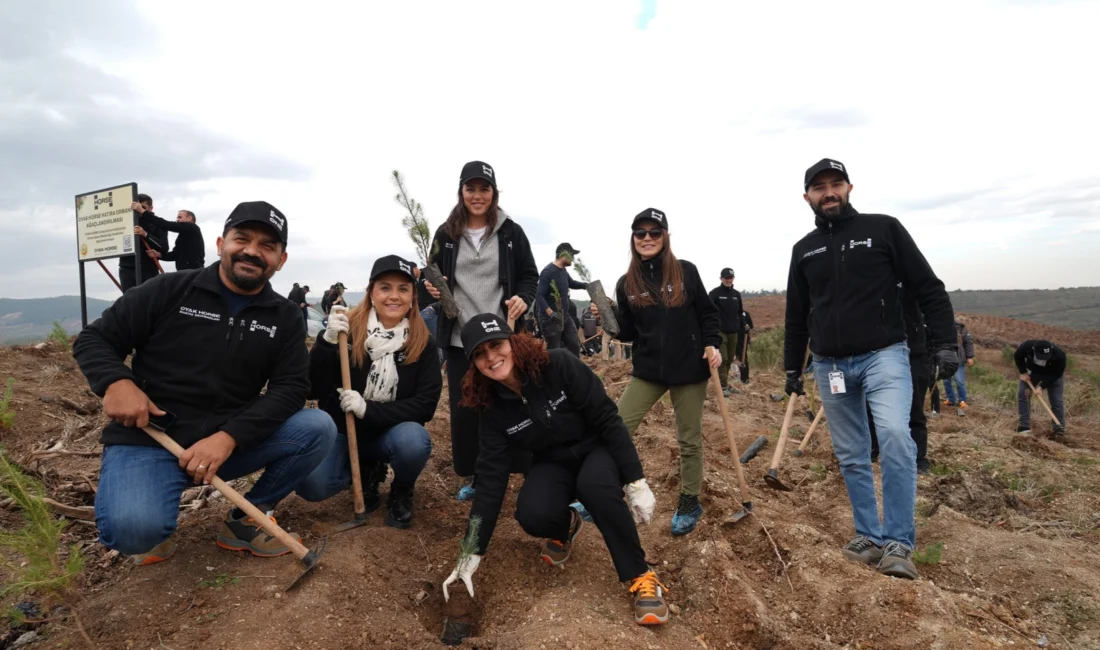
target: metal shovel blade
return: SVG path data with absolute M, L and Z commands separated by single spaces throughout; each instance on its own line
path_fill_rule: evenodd
M 319 559 L 323 554 L 327 546 L 327 537 L 323 537 L 315 550 L 311 550 L 303 557 L 299 561 L 306 567 L 283 591 L 288 592 L 293 589 L 297 584 L 319 564 Z
M 728 527 L 736 524 L 748 516 L 752 509 L 752 502 L 744 502 L 741 509 L 732 513 L 722 522 L 722 526 Z
M 792 489 L 783 483 L 779 478 L 777 469 L 769 469 L 765 475 L 764 480 L 767 486 L 773 489 L 781 491 L 791 491 Z
M 342 533 L 365 525 L 369 518 L 369 513 L 355 513 L 353 520 L 334 525 L 328 525 L 317 527 L 323 529 L 323 534 L 327 536 Z
M 792 452 L 794 456 L 799 457 L 803 456 L 804 452 L 800 449 L 796 449 Z

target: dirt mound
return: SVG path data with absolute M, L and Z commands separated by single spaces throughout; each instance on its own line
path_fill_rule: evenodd
M 759 374 L 728 401 L 739 448 L 764 434 L 771 443 L 745 467 L 754 506 L 752 515 L 733 526 L 723 524 L 741 502 L 725 432 L 713 396 L 705 409 L 705 516 L 696 532 L 678 539 L 668 533 L 679 480 L 672 405 L 660 401 L 637 432 L 636 445 L 658 501 L 655 522 L 639 530 L 644 547 L 675 607 L 671 623 L 658 630 L 633 625 L 627 589 L 618 582 L 596 527 L 586 528 L 564 568 L 550 568 L 537 559 L 541 541 L 525 536 L 510 516 L 521 477 L 514 477 L 491 548 L 476 576 L 475 629 L 463 648 L 651 648 L 892 649 L 1029 647 L 1045 637 L 1046 648 L 1100 648 L 1100 550 L 1100 484 L 1096 418 L 1072 420 L 1066 445 L 1013 433 L 1014 416 L 975 395 L 966 419 L 947 414 L 930 423 L 930 454 L 936 474 L 919 478 L 918 531 L 922 580 L 905 582 L 844 561 L 839 549 L 853 535 L 850 511 L 825 422 L 805 457 L 789 455 L 800 433 L 794 432 L 780 471 L 794 492 L 772 492 L 762 483 L 785 409 L 767 397 L 782 390 L 779 372 Z M 289 556 L 266 561 L 221 550 L 212 542 L 228 505 L 219 495 L 192 490 L 181 505 L 178 553 L 169 562 L 139 568 L 97 544 L 92 522 L 76 522 L 67 529 L 67 543 L 78 544 L 88 556 L 79 605 L 87 631 L 102 648 L 438 648 L 446 612 L 439 586 L 453 567 L 469 506 L 453 499 L 460 482 L 451 469 L 446 398 L 429 427 L 435 450 L 416 488 L 414 525 L 408 531 L 385 527 L 377 512 L 366 526 L 331 537 L 320 567 L 291 594 L 281 592 L 299 568 Z M 12 458 L 45 482 L 51 498 L 72 509 L 91 506 L 99 467 L 96 439 L 104 418 L 71 360 L 58 347 L 0 349 L 0 379 L 15 377 L 15 427 L 0 437 Z M 279 523 L 314 543 L 313 529 L 351 516 L 351 498 L 346 493 L 316 505 L 292 496 L 279 506 Z M 41 648 L 81 648 L 80 636 L 60 623 L 45 627 Z M 617 397 L 629 377 L 630 364 L 594 362 L 611 394 Z M 759 327 L 781 314 L 781 299 L 766 298 L 766 309 L 748 305 Z M 19 513 L 0 504 L 0 527 L 18 526 Z M 0 621 L 0 639 L 11 638 L 6 623 Z

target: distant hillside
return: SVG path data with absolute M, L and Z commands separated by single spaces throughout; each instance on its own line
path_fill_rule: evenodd
M 81 325 L 79 296 L 61 296 L 50 298 L 20 299 L 0 298 L 0 345 L 10 345 L 43 340 L 51 330 L 54 321 L 59 321 L 71 335 L 79 332 Z M 103 300 L 88 298 L 88 316 L 90 321 L 96 319 L 112 302 Z
M 952 291 L 950 296 L 954 309 L 959 312 L 1007 317 L 1077 330 L 1100 330 L 1100 287 L 1081 287 L 1052 290 L 1004 290 Z

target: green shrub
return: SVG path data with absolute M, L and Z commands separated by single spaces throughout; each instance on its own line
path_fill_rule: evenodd
M 752 337 L 748 352 L 750 364 L 754 369 L 773 371 L 780 369 L 783 365 L 785 328 L 777 327 Z
M 1007 345 L 1001 349 L 1001 358 L 1003 363 L 1010 367 L 1015 367 L 1015 348 Z
M 936 565 L 941 562 L 944 545 L 941 541 L 940 542 L 927 546 L 922 550 L 915 551 L 913 555 L 913 560 L 916 564 L 923 565 Z
M 1017 394 L 1017 382 L 1005 376 L 1001 371 L 977 362 L 970 370 L 968 381 L 968 391 L 981 396 L 995 405 L 1002 407 L 1008 407 L 1015 403 Z
M 47 337 L 47 341 L 55 341 L 67 352 L 71 351 L 69 336 L 59 321 L 54 321 L 52 330 Z
M 15 412 L 12 406 L 14 378 L 8 378 L 4 391 L 0 398 L 0 430 L 10 430 L 14 424 Z

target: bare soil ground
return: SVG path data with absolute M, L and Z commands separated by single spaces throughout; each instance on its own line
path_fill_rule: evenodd
M 731 527 L 722 523 L 741 503 L 726 438 L 713 396 L 705 413 L 707 463 L 703 501 L 707 514 L 693 535 L 673 539 L 668 531 L 679 482 L 672 409 L 667 400 L 655 406 L 635 439 L 658 503 L 656 521 L 640 530 L 644 546 L 677 609 L 669 625 L 654 630 L 632 624 L 627 590 L 618 583 L 598 530 L 586 528 L 565 568 L 549 568 L 536 558 L 542 541 L 527 537 L 510 517 L 503 517 L 476 578 L 475 634 L 464 648 L 655 648 L 886 649 L 1041 647 L 1068 649 L 1100 648 L 1100 442 L 1097 413 L 1072 413 L 1065 445 L 1034 435 L 1016 435 L 1014 411 L 976 391 L 965 419 L 948 412 L 930 423 L 930 453 L 936 473 L 919 479 L 918 544 L 922 550 L 942 544 L 941 559 L 920 565 L 921 581 L 891 579 L 843 560 L 839 549 L 853 534 L 848 498 L 824 428 L 801 459 L 787 453 L 780 471 L 794 492 L 768 491 L 762 480 L 785 409 L 768 396 L 782 392 L 781 372 L 754 368 L 753 382 L 728 400 L 740 449 L 763 433 L 773 441 L 746 468 L 755 507 L 752 516 Z M 291 557 L 263 560 L 218 549 L 213 541 L 227 502 L 188 495 L 181 507 L 179 552 L 169 562 L 139 568 L 96 544 L 94 524 L 73 522 L 66 535 L 88 555 L 79 604 L 87 631 L 102 648 L 437 648 L 445 611 L 439 586 L 453 566 L 469 506 L 452 498 L 461 483 L 451 470 L 446 398 L 431 423 L 434 453 L 417 486 L 415 524 L 405 531 L 385 527 L 379 510 L 366 526 L 330 538 L 321 566 L 294 592 L 281 591 L 299 569 Z M 15 377 L 15 426 L 0 438 L 10 457 L 45 482 L 52 498 L 69 506 L 93 504 L 103 415 L 71 359 L 54 344 L 44 349 L 0 348 L 0 380 Z M 1040 333 L 1087 360 L 1100 352 L 1100 333 L 1061 331 L 1004 318 L 968 319 L 982 347 L 978 363 L 1010 377 L 999 347 Z M 292 496 L 278 508 L 279 523 L 316 543 L 312 530 L 351 518 L 351 499 L 345 494 L 315 505 Z M 782 322 L 783 297 L 746 301 L 759 330 Z M 40 648 L 75 648 L 84 645 L 76 631 L 56 622 L 41 629 Z M 625 363 L 593 362 L 613 398 L 620 396 L 630 371 Z M 0 527 L 18 526 L 19 512 L 0 506 Z M 792 451 L 809 423 L 799 418 L 792 430 Z M 0 649 L 16 637 L 0 618 Z M 504 512 L 511 512 L 521 477 L 515 476 Z

